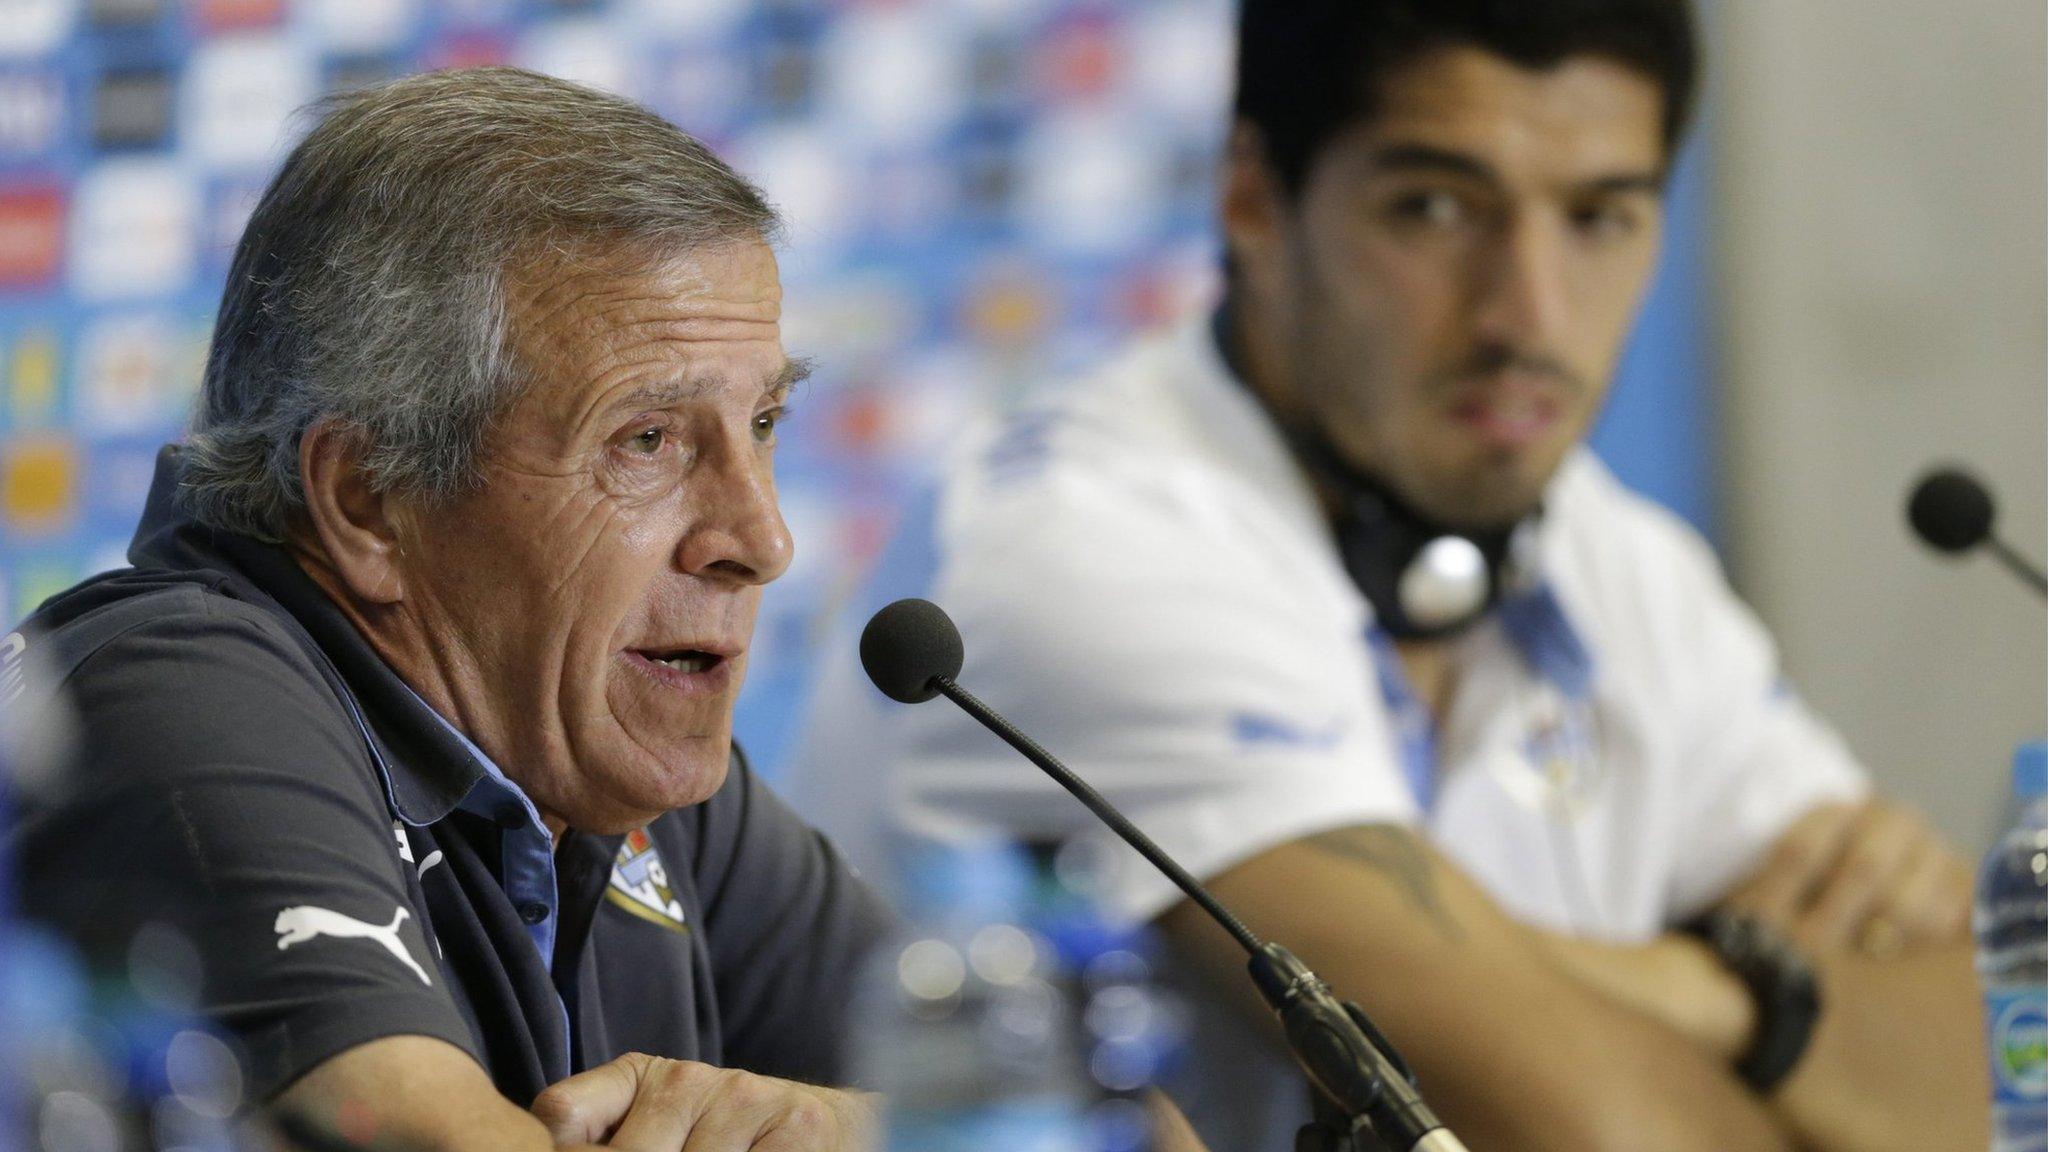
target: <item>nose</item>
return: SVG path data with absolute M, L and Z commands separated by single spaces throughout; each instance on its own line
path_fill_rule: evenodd
M 704 481 L 695 522 L 678 545 L 677 563 L 684 572 L 736 584 L 767 584 L 782 575 L 792 562 L 794 545 L 779 508 L 770 458 L 750 444 L 721 452 L 699 464 Z
M 1480 338 L 1522 351 L 1538 351 L 1555 346 L 1569 321 L 1570 303 L 1566 239 L 1561 228 L 1544 219 L 1540 213 L 1524 212 L 1515 217 L 1501 232 L 1480 268 L 1475 321 Z

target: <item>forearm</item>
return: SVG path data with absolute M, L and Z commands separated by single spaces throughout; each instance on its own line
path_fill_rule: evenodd
M 1767 1150 L 1791 1148 L 1782 1128 L 1725 1068 L 1666 1025 L 1594 994 L 1559 972 L 1471 882 L 1397 828 L 1359 829 L 1355 844 L 1331 844 L 1322 836 L 1285 846 L 1214 879 L 1213 888 L 1231 905 L 1255 911 L 1254 927 L 1293 948 L 1339 992 L 1363 1003 L 1413 1065 L 1436 1111 L 1474 1147 L 1525 1152 Z M 1177 948 L 1199 958 L 1215 986 L 1247 1012 L 1263 1015 L 1241 971 L 1242 956 L 1185 905 L 1163 921 Z
M 1629 1006 L 1587 991 L 1567 977 L 1537 964 L 1512 977 L 1454 961 L 1404 973 L 1383 963 L 1358 963 L 1322 941 L 1305 940 L 1302 953 L 1335 988 L 1354 990 L 1414 1066 L 1434 1105 L 1472 1147 L 1530 1152 L 1584 1152 L 1589 1149 L 1637 1152 L 1760 1152 L 1793 1148 L 1787 1131 L 1721 1061 L 1664 1022 Z M 1436 979 L 1490 981 L 1501 997 L 1422 1014 L 1395 996 L 1375 996 L 1371 990 Z M 1444 1032 L 1458 1032 L 1478 1042 L 1447 1047 L 1440 1044 Z
M 1984 1102 L 1989 1092 L 1980 1045 L 1983 1034 L 1968 946 L 1961 943 L 1882 960 L 1839 949 L 1816 957 L 1824 1008 L 1806 1052 L 1788 1079 L 1766 1104 L 1806 1146 L 1825 1152 L 1860 1152 L 1980 1146 L 1989 1140 Z M 1747 1050 L 1755 1011 L 1748 995 L 1701 944 L 1678 935 L 1640 946 L 1605 945 L 1529 930 L 1529 936 L 1547 956 L 1588 990 L 1673 1027 L 1726 1067 Z
M 499 1095 L 485 1073 L 470 1057 L 440 1040 L 399 1035 L 365 1044 L 324 1062 L 281 1093 L 268 1110 L 273 1116 L 285 1112 L 316 1131 L 332 1134 L 352 1146 L 385 1147 L 413 1152 L 556 1152 L 557 1146 L 544 1123 Z
M 1530 942 L 1560 971 L 1586 989 L 1618 1005 L 1659 1022 L 1686 1037 L 1723 1065 L 1730 1066 L 1749 1048 L 1755 1029 L 1755 1007 L 1749 992 L 1701 940 L 1675 933 L 1638 946 L 1589 941 L 1528 927 Z
M 1846 951 L 1822 956 L 1818 960 L 1823 999 L 1822 1013 L 1805 1058 L 1771 1099 L 1772 1107 L 1809 1147 L 1825 1152 L 1905 1152 L 1909 1150 L 1981 1148 L 1989 1145 L 1988 1084 L 1980 1000 L 1967 941 L 1877 960 Z
M 1985 1147 L 1988 1142 L 1988 1071 L 1982 1048 L 1984 1034 L 1967 924 L 1971 879 L 1969 867 L 1911 812 L 1879 801 L 1863 805 L 1822 807 L 1803 816 L 1781 836 L 1762 866 L 1724 899 L 1723 906 L 1759 917 L 1790 938 L 1816 968 L 1822 1009 L 1805 1055 L 1769 1102 L 1808 1147 L 1824 1152 L 1904 1152 L 1908 1149 Z

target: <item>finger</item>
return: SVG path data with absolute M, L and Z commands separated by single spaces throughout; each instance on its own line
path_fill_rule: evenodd
M 1152 1147 L 1158 1152 L 1206 1152 L 1205 1147 L 1177 1106 L 1162 1093 L 1155 1089 L 1147 1091 L 1144 1102 L 1152 1127 L 1153 1140 Z
M 697 1106 L 698 1118 L 681 1147 L 684 1152 L 748 1152 L 766 1126 L 773 1101 L 770 1085 L 778 1082 L 743 1072 L 727 1070 L 714 1081 L 701 1087 L 702 1097 Z
M 1829 805 L 1809 811 L 1779 836 L 1765 863 L 1726 901 L 1731 908 L 1751 913 L 1782 927 L 1792 922 L 1844 850 L 1861 809 L 1852 805 Z
M 649 1058 L 635 1052 L 555 1083 L 538 1095 L 528 1111 L 545 1124 L 555 1145 L 601 1143 L 628 1113 L 638 1092 Z
M 1854 939 L 1894 886 L 1923 835 L 1915 818 L 1902 810 L 1873 803 L 1856 824 L 1833 869 L 1826 876 L 1800 923 L 1805 934 L 1820 948 L 1838 947 Z
M 834 1108 L 830 1090 L 791 1084 L 793 1091 L 775 1111 L 752 1147 L 758 1152 L 858 1152 L 871 1146 L 870 1133 L 861 1121 L 866 1111 L 857 1116 Z
M 724 1070 L 693 1061 L 652 1060 L 636 1098 L 607 1145 L 612 1148 L 638 1152 L 678 1152 L 683 1149 L 714 1103 Z
M 704 1109 L 683 1152 L 827 1152 L 856 1146 L 842 1139 L 841 1127 L 826 1097 L 827 1091 L 795 1082 L 738 1071 L 728 1071 Z
M 1930 838 L 1922 842 L 1877 913 L 1898 925 L 1907 944 L 1942 943 L 1961 938 L 1968 927 L 1971 879 L 1967 867 L 1940 843 Z
M 704 1112 L 689 1132 L 687 1140 L 682 1146 L 682 1152 L 747 1152 L 754 1149 L 769 1152 L 771 1146 L 763 1141 L 771 1129 L 768 1116 L 749 1109 L 714 1105 Z M 805 1152 L 817 1152 L 817 1146 L 811 1146 Z M 785 1143 L 779 1147 L 793 1148 L 798 1146 Z

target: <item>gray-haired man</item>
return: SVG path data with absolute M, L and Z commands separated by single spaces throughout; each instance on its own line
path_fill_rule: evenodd
M 192 437 L 165 452 L 128 568 L 54 597 L 20 631 L 83 720 L 76 770 L 27 800 L 12 834 L 28 908 L 106 956 L 158 920 L 188 939 L 204 962 L 203 1007 L 242 1043 L 257 1099 L 278 1099 L 349 1135 L 409 1147 L 505 1150 L 585 1143 L 649 1149 L 837 1148 L 856 1141 L 869 1112 L 859 1096 L 836 1090 L 838 991 L 884 915 L 831 851 L 756 782 L 731 746 L 731 716 L 761 592 L 791 558 L 770 467 L 785 395 L 804 370 L 783 351 L 772 214 L 754 190 L 688 137 L 628 103 L 524 72 L 489 70 L 417 77 L 340 100 L 288 160 L 245 231 L 226 289 Z

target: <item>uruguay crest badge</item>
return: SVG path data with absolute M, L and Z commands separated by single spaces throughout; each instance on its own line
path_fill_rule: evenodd
M 686 931 L 683 909 L 673 895 L 665 865 L 645 829 L 635 829 L 624 838 L 615 860 L 606 895 L 611 903 L 636 916 L 667 929 L 679 932 Z

